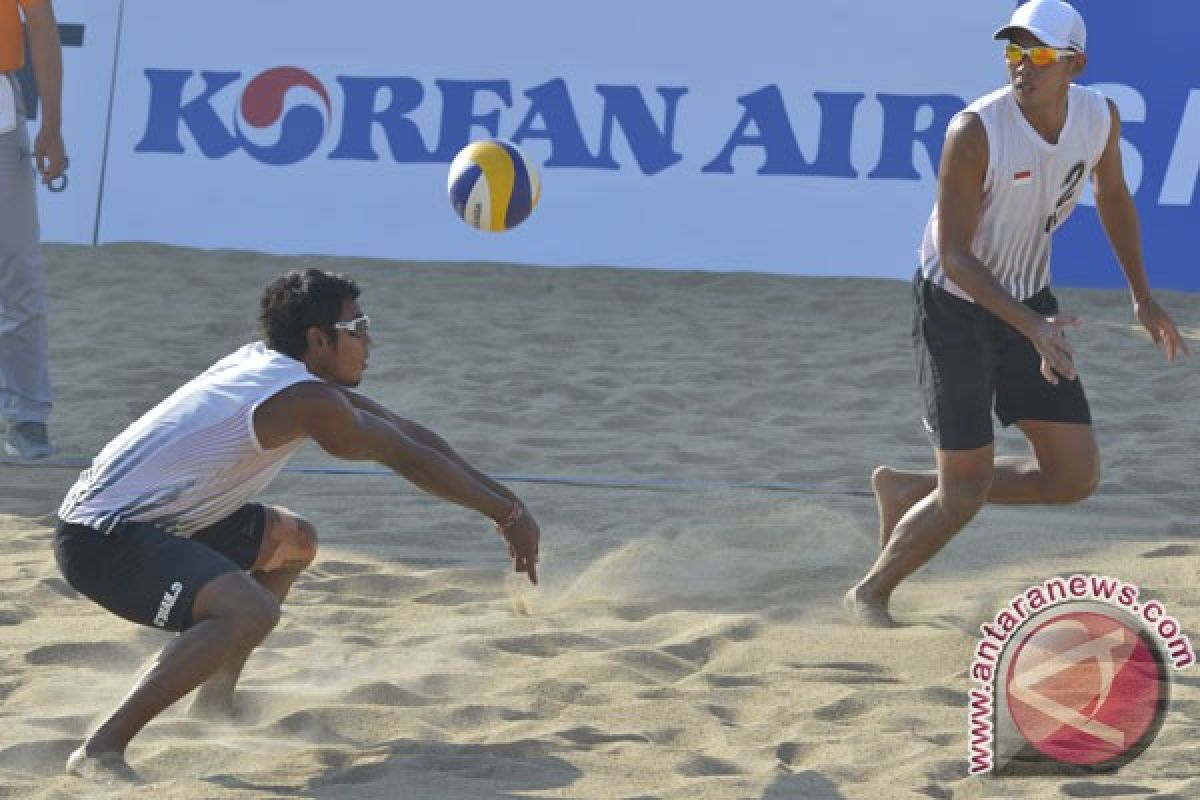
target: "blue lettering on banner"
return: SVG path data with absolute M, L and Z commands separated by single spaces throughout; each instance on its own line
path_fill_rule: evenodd
M 231 132 L 211 105 L 213 97 L 241 77 L 241 73 L 203 71 L 199 74 L 205 86 L 199 94 L 185 101 L 183 93 L 193 74 L 190 70 L 144 70 L 151 86 L 151 100 L 145 133 L 135 148 L 136 152 L 181 153 L 186 151 L 180 136 L 180 123 L 186 127 L 204 156 L 211 159 L 221 158 L 241 149 L 261 163 L 277 166 L 293 164 L 313 155 L 324 136 L 327 116 L 331 111 L 328 95 L 323 85 L 308 72 L 294 67 L 278 67 L 255 76 L 244 89 L 238 104 L 241 119 L 249 126 L 265 129 L 279 122 L 279 139 L 272 145 L 260 145 L 245 136 L 237 119 Z M 315 106 L 301 104 L 283 112 L 283 97 L 290 89 L 301 85 L 317 92 L 325 102 L 325 115 Z
M 283 94 L 298 85 L 315 90 L 326 101 L 326 113 L 332 113 L 325 87 L 310 74 L 295 67 L 278 67 L 254 77 L 243 90 L 232 125 L 223 121 L 212 103 L 215 97 L 243 77 L 239 72 L 200 71 L 201 87 L 194 88 L 196 73 L 190 70 L 146 69 L 150 96 L 146 128 L 134 151 L 141 153 L 183 154 L 186 150 L 181 131 L 186 130 L 204 158 L 221 159 L 239 150 L 263 164 L 278 166 L 292 165 L 316 153 L 328 125 L 319 107 L 299 102 L 283 113 Z M 383 131 L 393 160 L 399 163 L 449 163 L 478 127 L 491 136 L 500 136 L 500 108 L 480 113 L 475 106 L 480 95 L 489 95 L 505 107 L 512 107 L 512 93 L 509 81 L 434 81 L 441 95 L 442 110 L 437 147 L 431 149 L 411 115 L 425 102 L 426 92 L 420 81 L 410 77 L 338 76 L 343 96 L 341 135 L 327 157 L 337 160 L 380 160 L 371 138 L 376 126 Z M 679 100 L 688 90 L 682 87 L 656 87 L 663 106 L 661 120 L 656 117 L 641 90 L 634 86 L 600 85 L 595 88 L 603 103 L 599 151 L 590 152 L 566 83 L 559 77 L 523 92 L 530 105 L 511 137 L 516 142 L 544 138 L 551 147 L 545 166 L 618 170 L 622 167 L 611 154 L 615 130 L 619 126 L 642 173 L 652 176 L 683 160 L 673 144 Z M 242 124 L 265 128 L 279 122 L 278 139 L 271 145 L 258 144 L 243 134 Z
M 945 133 L 950 121 L 964 106 L 958 97 L 950 95 L 914 96 L 880 93 L 877 98 L 884 110 L 884 125 L 881 157 L 878 164 L 867 177 L 874 179 L 920 180 L 921 176 L 914 164 L 913 148 L 915 144 L 923 145 L 930 159 L 931 169 L 928 174 L 937 174 Z M 918 114 L 927 109 L 932 112 L 931 121 L 923 127 L 917 128 Z
M 545 167 L 584 167 L 603 168 L 596 157 L 589 152 L 564 80 L 555 79 L 523 93 L 531 102 L 530 108 L 512 136 L 512 140 L 518 144 L 529 139 L 544 139 L 551 145 L 551 155 L 545 162 Z M 541 127 L 535 127 L 540 119 Z
M 394 161 L 405 163 L 419 163 L 443 160 L 431 153 L 422 139 L 420 130 L 408 115 L 419 107 L 424 97 L 424 90 L 420 82 L 410 78 L 376 78 L 341 76 L 337 79 L 344 92 L 345 102 L 342 118 L 342 134 L 337 146 L 328 156 L 332 159 L 344 159 L 374 161 L 380 159 L 371 142 L 372 129 L 377 125 L 383 129 Z M 385 91 L 391 102 L 385 107 L 376 111 L 377 98 Z
M 166 70 L 146 69 L 145 73 L 150 83 L 151 96 L 146 130 L 134 151 L 183 154 L 186 150 L 180 138 L 179 127 L 181 123 L 188 129 L 203 155 L 209 159 L 225 157 L 239 148 L 239 143 L 236 136 L 230 133 L 211 106 L 211 99 L 215 94 L 242 76 L 236 72 L 202 72 L 201 77 L 204 82 L 204 91 L 185 103 L 183 99 L 184 88 L 194 74 L 191 70 Z
M 501 112 L 497 107 L 483 114 L 476 113 L 476 97 L 482 93 L 488 93 L 501 101 L 505 107 L 511 107 L 512 101 L 510 82 L 502 80 L 478 81 L 436 80 L 436 84 L 442 94 L 442 115 L 438 149 L 436 155 L 438 161 L 448 162 L 474 138 L 471 134 L 474 128 L 479 127 L 491 138 L 499 137 Z
M 745 111 L 733 134 L 717 157 L 703 168 L 704 172 L 733 173 L 732 156 L 736 149 L 747 146 L 763 148 L 765 159 L 757 174 L 770 175 L 819 175 L 832 177 L 855 178 L 858 174 L 850 162 L 851 133 L 855 111 L 864 94 L 815 92 L 821 119 L 819 142 L 815 159 L 811 163 L 805 159 L 799 148 L 789 116 L 785 108 L 783 95 L 778 86 L 772 85 L 738 98 Z M 748 134 L 751 124 L 758 130 L 757 135 Z
M 611 154 L 611 145 L 614 122 L 619 122 L 640 169 L 644 174 L 653 175 L 666 169 L 682 159 L 682 155 L 672 148 L 678 101 L 688 90 L 681 87 L 658 87 L 656 91 L 664 100 L 665 112 L 662 126 L 657 125 L 640 90 L 633 86 L 601 86 L 595 89 L 605 99 L 600 154 L 604 167 L 618 170 L 619 166 Z
M 204 158 L 220 159 L 239 151 L 264 164 L 286 167 L 316 154 L 333 110 L 323 83 L 297 67 L 276 67 L 250 79 L 237 101 L 238 112 L 228 124 L 214 107 L 214 99 L 243 79 L 239 72 L 146 69 L 151 95 L 145 132 L 134 150 L 140 153 L 183 154 L 186 130 Z M 436 146 L 427 142 L 412 115 L 428 100 L 425 86 L 412 76 L 337 76 L 342 98 L 340 135 L 327 157 L 334 160 L 378 161 L 382 157 L 372 140 L 377 128 L 383 132 L 391 159 L 397 163 L 446 163 L 479 132 L 500 137 L 503 111 L 513 108 L 513 86 L 507 80 L 435 80 L 442 106 Z M 656 86 L 654 104 L 638 86 L 599 84 L 594 91 L 602 102 L 598 149 L 591 151 L 566 80 L 555 78 L 523 91 L 527 106 L 509 138 L 518 143 L 540 139 L 548 144 L 547 168 L 621 169 L 612 149 L 619 128 L 642 175 L 657 175 L 684 160 L 675 142 L 679 107 L 687 87 Z M 719 153 L 700 168 L 703 173 L 734 173 L 734 155 L 743 148 L 760 152 L 763 161 L 756 173 L 764 175 L 859 178 L 851 159 L 852 131 L 864 92 L 812 92 L 818 108 L 819 138 L 812 160 L 801 152 L 780 86 L 769 85 L 736 99 L 743 111 Z M 914 146 L 922 145 L 936 166 L 945 123 L 964 103 L 951 95 L 875 95 L 885 115 L 880 159 L 869 178 L 918 180 Z M 295 87 L 310 88 L 325 101 L 325 113 L 316 105 L 299 102 L 283 113 L 284 93 Z M 263 146 L 244 135 L 243 124 L 268 130 L 278 122 L 276 142 Z M 918 129 L 918 114 L 930 110 L 932 121 Z

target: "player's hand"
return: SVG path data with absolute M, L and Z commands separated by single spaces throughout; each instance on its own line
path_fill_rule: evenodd
M 34 155 L 35 165 L 43 183 L 48 185 L 63 174 L 67 166 L 67 158 L 61 132 L 56 128 L 43 128 L 39 130 L 34 142 Z
M 1170 362 L 1174 362 L 1180 355 L 1190 355 L 1190 349 L 1167 312 L 1161 307 L 1153 297 L 1148 296 L 1143 300 L 1134 302 L 1134 311 L 1139 321 L 1148 332 L 1156 345 L 1164 354 Z
M 513 559 L 514 571 L 526 573 L 532 585 L 538 584 L 536 569 L 540 536 L 540 530 L 536 521 L 526 508 L 518 519 L 506 528 L 497 524 L 497 530 L 508 545 L 510 555 Z
M 1080 327 L 1083 321 L 1072 315 L 1060 314 L 1054 317 L 1043 318 L 1029 333 L 1029 338 L 1041 357 L 1041 374 L 1051 385 L 1057 385 L 1060 377 L 1073 381 L 1077 375 L 1074 363 L 1074 351 L 1065 336 L 1064 330 L 1069 327 Z

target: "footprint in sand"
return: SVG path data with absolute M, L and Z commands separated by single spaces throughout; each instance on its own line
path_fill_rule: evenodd
M 715 717 L 723 724 L 727 726 L 733 726 L 737 724 L 738 715 L 736 711 L 728 707 L 714 704 L 705 704 L 700 707 Z
M 730 643 L 746 641 L 755 637 L 761 629 L 761 623 L 749 621 L 729 626 L 717 634 L 698 637 L 689 642 L 667 645 L 661 648 L 664 652 L 698 666 L 703 666 Z
M 922 773 L 937 785 L 944 785 L 950 782 L 961 778 L 963 770 L 961 761 L 954 759 L 940 759 L 934 761 L 923 769 Z
M 364 635 L 354 634 L 343 635 L 342 640 L 346 644 L 369 648 L 374 648 L 378 644 L 376 639 Z
M 942 747 L 948 746 L 957 741 L 958 735 L 954 733 L 946 733 L 919 735 L 919 738 L 932 744 Z M 913 730 L 910 728 L 904 729 L 907 731 Z
M 817 718 L 826 721 L 838 722 L 851 720 L 863 715 L 877 706 L 866 699 L 856 695 L 850 695 L 818 708 L 813 711 L 813 715 Z
M 795 668 L 815 671 L 808 679 L 822 682 L 843 685 L 884 684 L 896 684 L 898 680 L 887 675 L 887 670 L 880 665 L 864 662 L 827 662 L 809 665 L 797 663 L 789 665 Z
M 926 687 L 916 693 L 920 704 L 931 704 L 947 706 L 954 708 L 966 708 L 968 704 L 968 696 L 966 692 L 951 689 L 944 687 Z
M 697 669 L 696 665 L 669 653 L 658 650 L 641 648 L 630 648 L 606 654 L 606 658 L 630 669 L 655 681 L 676 682 L 694 673 Z
M 349 704 L 376 705 L 395 707 L 415 707 L 435 705 L 439 703 L 437 699 L 406 689 L 386 681 L 378 681 L 357 686 L 344 693 L 341 697 L 342 701 Z
M 270 737 L 290 739 L 297 738 L 313 744 L 326 745 L 338 744 L 357 745 L 358 743 L 339 734 L 327 725 L 316 713 L 306 710 L 300 710 L 289 714 L 265 726 L 260 732 Z
M 954 796 L 953 791 L 937 784 L 928 784 L 915 790 L 917 793 L 938 800 L 951 800 Z
M 490 644 L 498 649 L 511 653 L 542 658 L 552 658 L 564 653 L 587 651 L 595 652 L 609 650 L 615 647 L 613 643 L 600 638 L 567 632 L 533 634 L 517 637 L 490 640 Z
M 37 666 L 58 666 L 85 667 L 102 671 L 113 672 L 129 671 L 137 667 L 142 659 L 142 655 L 129 646 L 114 642 L 92 642 L 88 643 L 63 643 L 43 646 L 35 648 L 26 653 L 25 658 L 27 663 Z
M 796 742 L 783 742 L 776 747 L 775 754 L 776 758 L 782 763 L 791 767 L 798 766 L 802 763 L 806 756 L 810 755 L 814 749 L 813 745 Z
M 1200 549 L 1193 545 L 1181 544 L 1174 544 L 1139 554 L 1143 558 L 1155 558 L 1172 557 L 1196 554 Z
M 20 675 L 6 680 L 0 681 L 0 702 L 3 702 L 7 696 L 17 689 L 23 687 L 26 683 L 26 679 L 25 675 Z
M 339 770 L 321 779 L 323 785 L 359 785 L 384 781 L 393 769 L 386 763 L 378 764 L 362 764 Z
M 1153 796 L 1158 795 L 1159 790 L 1151 787 L 1132 784 L 1124 784 L 1104 783 L 1089 781 L 1080 781 L 1064 784 L 1061 788 L 1062 794 L 1067 797 L 1093 798 L 1110 797 Z M 1184 795 L 1160 795 L 1164 797 L 1172 796 L 1180 797 Z
M 702 679 L 715 688 L 731 688 L 758 687 L 764 685 L 764 679 L 758 676 L 743 674 L 704 674 Z
M 642 734 L 620 733 L 606 733 L 590 726 L 584 726 L 558 732 L 558 736 L 573 743 L 586 746 L 619 742 L 650 743 L 650 739 Z
M 519 710 L 502 706 L 478 704 L 466 704 L 440 709 L 436 714 L 436 725 L 445 730 L 459 732 L 474 732 L 482 730 L 492 730 L 504 724 L 519 721 L 535 720 L 540 718 L 536 712 Z
M 15 606 L 0 606 L 0 626 L 9 626 L 18 625 L 34 617 L 36 613 L 24 605 L 19 605 Z
M 735 763 L 717 758 L 705 756 L 695 756 L 682 762 L 676 770 L 677 774 L 688 777 L 709 777 L 742 775 L 745 771 Z

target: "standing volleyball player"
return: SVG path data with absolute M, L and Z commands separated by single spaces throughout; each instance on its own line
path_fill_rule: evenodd
M 1004 41 L 1010 84 L 974 102 L 950 123 L 940 167 L 937 200 L 921 245 L 921 267 L 915 281 L 914 345 L 925 404 L 924 423 L 935 445 L 936 472 L 918 472 L 879 467 L 871 478 L 879 508 L 882 551 L 866 576 L 846 594 L 847 607 L 861 620 L 876 625 L 894 624 L 888 610 L 890 595 L 901 581 L 930 560 L 988 502 L 1010 504 L 1069 504 L 1090 496 L 1099 481 L 1100 467 L 1089 407 L 1063 330 L 1080 322 L 1061 312 L 1049 287 L 1051 236 L 1073 210 L 1090 176 L 1099 217 L 1129 285 L 1135 315 L 1170 361 L 1188 350 L 1170 317 L 1151 295 L 1142 258 L 1138 217 L 1123 175 L 1120 153 L 1120 120 L 1116 107 L 1097 92 L 1071 83 L 1087 63 L 1085 22 L 1071 5 L 1057 0 L 1034 0 L 1019 7 L 995 37 Z M 992 409 L 1004 426 L 1016 424 L 1029 441 L 1030 457 L 995 458 Z
M 312 269 L 281 276 L 266 288 L 260 304 L 264 340 L 244 346 L 177 390 L 107 445 L 73 486 L 60 508 L 55 543 L 57 562 L 70 585 L 108 610 L 134 622 L 179 633 L 114 710 L 69 758 L 68 771 L 109 780 L 138 780 L 122 757 L 130 740 L 154 717 L 198 686 L 193 710 L 206 715 L 231 713 L 234 688 L 247 657 L 274 627 L 292 583 L 314 558 L 317 544 L 314 526 L 288 509 L 254 502 L 303 441 L 311 439 L 334 457 L 380 462 L 430 494 L 475 510 L 495 521 L 517 568 L 535 582 L 540 528 L 515 494 L 472 467 L 435 434 L 349 389 L 359 384 L 370 352 L 369 322 L 357 300 L 360 291 L 351 280 Z

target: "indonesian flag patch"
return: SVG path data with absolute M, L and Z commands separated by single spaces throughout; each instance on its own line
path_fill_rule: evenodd
M 1016 185 L 1023 185 L 1032 181 L 1032 171 L 1028 169 L 1018 171 L 1013 174 L 1013 183 Z

